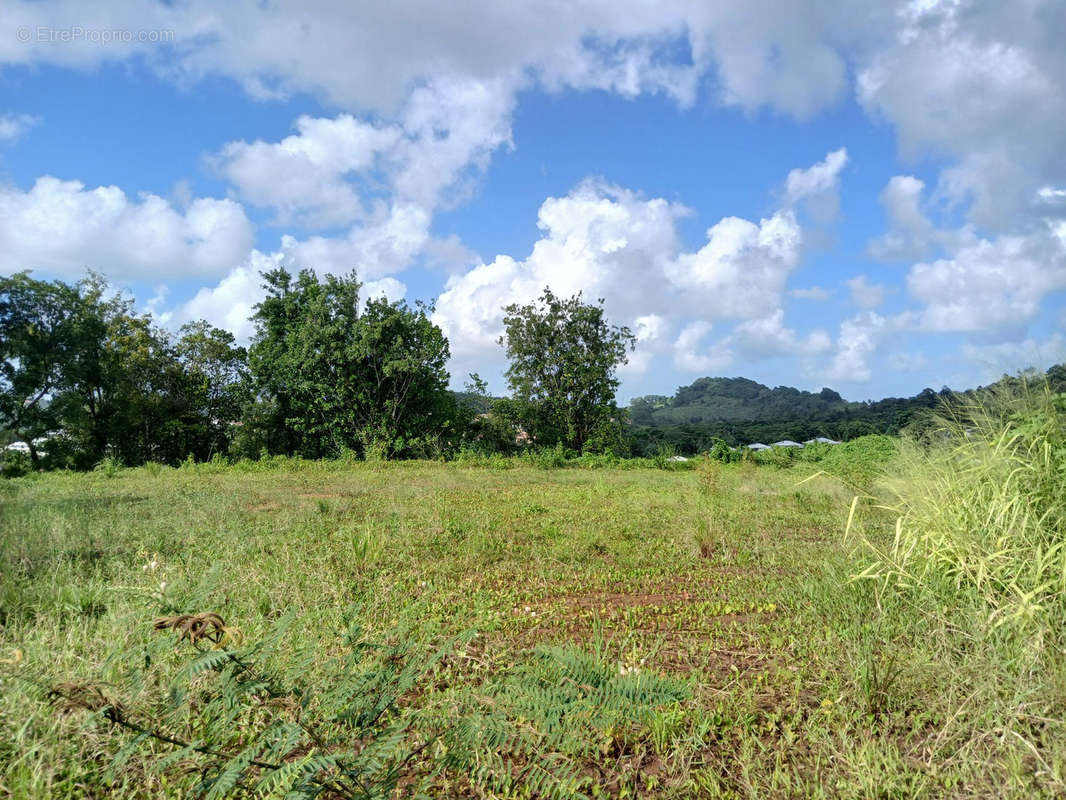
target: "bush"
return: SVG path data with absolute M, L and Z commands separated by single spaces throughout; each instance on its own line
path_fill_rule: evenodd
M 516 458 L 496 453 L 487 453 L 475 447 L 464 444 L 455 457 L 455 463 L 464 466 L 500 470 L 507 470 L 513 468 L 517 462 Z
M 11 478 L 16 478 L 21 477 L 31 472 L 32 468 L 31 460 L 27 454 L 22 452 L 9 450 L 0 451 L 0 477 Z
M 899 451 L 899 440 L 893 437 L 877 434 L 871 434 L 837 445 L 831 445 L 829 450 L 820 461 L 821 468 L 830 473 L 863 490 L 869 489 Z
M 562 443 L 557 443 L 554 448 L 544 448 L 528 451 L 522 455 L 522 459 L 531 465 L 541 469 L 555 469 L 565 467 L 568 465 L 567 453 Z
M 712 438 L 712 445 L 707 455 L 713 460 L 724 463 L 732 463 L 740 460 L 742 456 L 740 452 L 730 447 L 726 441 L 718 437 Z
M 147 475 L 154 478 L 157 477 L 165 471 L 169 469 L 169 467 L 158 462 L 148 461 L 141 467 Z
M 797 454 L 802 452 L 799 448 L 787 447 L 772 447 L 771 449 L 755 452 L 755 459 L 756 463 L 774 467 L 780 469 L 790 468 L 797 459 Z
M 589 469 L 617 468 L 624 460 L 620 458 L 612 453 L 604 453 L 596 454 L 586 453 L 570 461 L 570 465 L 576 468 Z
M 832 451 L 834 447 L 839 446 L 823 442 L 819 442 L 815 441 L 805 445 L 804 449 L 798 454 L 798 460 L 810 463 L 817 463 L 823 461 Z
M 114 478 L 120 473 L 123 468 L 122 462 L 114 456 L 109 455 L 102 459 L 94 468 L 94 472 L 101 474 L 105 477 L 110 478 Z M 190 454 L 189 461 L 192 458 Z
M 673 460 L 678 456 L 677 450 L 673 445 L 665 444 L 661 444 L 658 448 L 651 460 L 656 468 L 664 470 L 672 469 L 674 463 L 684 463 Z

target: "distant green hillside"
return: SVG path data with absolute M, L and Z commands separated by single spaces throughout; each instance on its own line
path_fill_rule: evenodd
M 940 407 L 944 401 L 958 395 L 946 387 L 939 392 L 928 388 L 910 398 L 888 398 L 874 402 L 850 402 L 828 387 L 815 394 L 790 387 L 771 388 L 746 378 L 706 377 L 679 388 L 672 397 L 653 395 L 634 398 L 629 408 L 634 453 L 645 456 L 666 445 L 686 454 L 709 450 L 715 437 L 734 445 L 761 442 L 769 444 L 784 439 L 802 441 L 818 436 L 844 440 L 872 433 L 896 434 Z M 1045 378 L 1053 391 L 1066 392 L 1066 365 L 1056 365 L 1045 374 L 1035 373 L 1029 377 L 1037 382 Z M 1005 375 L 999 383 L 1017 381 Z
M 821 436 L 845 441 L 869 434 L 897 434 L 960 395 L 945 387 L 938 392 L 928 388 L 912 397 L 860 402 L 848 401 L 830 387 L 813 393 L 786 386 L 770 387 L 746 378 L 704 377 L 678 389 L 673 396 L 651 395 L 634 398 L 629 406 L 630 444 L 634 455 L 649 456 L 666 446 L 686 455 L 710 450 L 716 437 L 734 445 L 762 442 L 767 444 L 786 439 L 802 441 Z M 1043 374 L 1033 373 L 1028 376 L 1034 385 L 1045 379 L 1053 391 L 1066 393 L 1066 365 L 1056 365 Z M 454 392 L 458 402 L 478 414 L 490 411 L 495 398 L 469 392 Z M 1018 380 L 1005 375 L 997 384 Z
M 747 378 L 707 378 L 699 379 L 690 385 L 680 387 L 672 398 L 657 396 L 638 397 L 631 402 L 630 411 L 632 424 L 654 425 L 727 421 L 778 419 L 785 416 L 797 416 L 819 418 L 843 414 L 849 409 L 859 409 L 863 404 L 847 402 L 835 391 L 826 387 L 816 394 L 789 387 L 770 388 Z

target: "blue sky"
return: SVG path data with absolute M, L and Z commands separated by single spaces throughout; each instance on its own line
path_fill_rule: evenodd
M 261 271 L 277 264 L 326 272 L 360 271 L 367 293 L 436 301 L 436 320 L 450 336 L 454 385 L 475 369 L 502 390 L 501 307 L 530 300 L 544 287 L 604 298 L 610 317 L 638 333 L 639 345 L 623 372 L 622 397 L 672 391 L 702 375 L 744 375 L 772 385 L 833 386 L 852 400 L 914 394 L 927 386 L 970 386 L 1031 365 L 1044 367 L 1066 358 L 1066 161 L 1060 153 L 1066 130 L 1066 3 L 1034 1 L 1001 8 L 961 0 L 858 4 L 844 21 L 830 3 L 665 2 L 652 13 L 641 3 L 506 4 L 398 2 L 372 9 L 345 2 L 288 3 L 102 0 L 87 11 L 78 3 L 13 1 L 0 21 L 0 271 L 76 280 L 88 267 L 105 273 L 169 328 L 202 317 L 247 339 Z

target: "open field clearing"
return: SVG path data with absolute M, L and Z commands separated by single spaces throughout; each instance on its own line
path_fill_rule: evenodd
M 0 0 L 0 313 L 0 800 L 1066 800 L 1066 0 L 865 0 L 844 6 L 800 0 L 354 2 L 350 0 Z
M 109 706 L 137 725 L 164 718 L 172 736 L 186 743 L 225 721 L 229 753 L 237 753 L 255 729 L 324 714 L 330 698 L 310 700 L 306 687 L 335 682 L 337 661 L 372 672 L 396 663 L 394 704 L 362 728 L 361 749 L 389 737 L 381 762 L 399 762 L 395 791 L 440 796 L 784 797 L 1055 796 L 1064 790 L 1061 703 L 1066 687 L 991 661 L 982 647 L 959 648 L 952 631 L 900 601 L 893 606 L 869 581 L 849 581 L 869 559 L 844 533 L 854 490 L 804 464 L 790 469 L 699 462 L 694 469 L 492 469 L 426 462 L 357 463 L 275 460 L 252 467 L 149 467 L 39 476 L 0 483 L 0 658 L 20 662 L 0 668 L 0 797 L 184 797 L 201 781 L 196 752 L 155 740 L 111 763 L 136 732 L 109 722 Z M 229 718 L 211 717 L 212 664 L 181 672 L 205 653 L 246 652 L 281 689 L 232 703 Z M 157 616 L 217 612 L 221 644 L 152 628 Z M 335 746 L 314 740 L 279 748 L 272 763 L 309 764 Z M 870 542 L 891 541 L 894 517 L 870 508 L 862 514 Z M 278 640 L 257 654 L 252 644 L 275 631 Z M 246 796 L 274 796 L 267 784 Z

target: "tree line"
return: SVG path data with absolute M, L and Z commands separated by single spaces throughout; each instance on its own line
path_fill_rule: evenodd
M 26 459 L 32 468 L 88 469 L 108 458 L 126 465 L 285 455 L 313 459 L 346 456 L 375 459 L 452 456 L 462 450 L 507 454 L 530 448 L 561 448 L 569 452 L 648 456 L 667 452 L 694 453 L 756 441 L 803 440 L 819 436 L 842 439 L 912 428 L 954 396 L 950 390 L 851 404 L 829 388 L 813 394 L 788 387 L 769 388 L 748 379 L 702 378 L 670 397 L 646 396 L 622 410 L 616 404 L 617 372 L 636 342 L 630 329 L 609 324 L 601 301 L 588 304 L 580 294 L 563 299 L 546 288 L 535 302 L 506 306 L 500 343 L 508 358 L 509 397 L 490 398 L 484 381 L 473 373 L 463 393 L 449 391 L 449 343 L 432 318 L 432 305 L 361 297 L 357 274 L 338 276 L 279 268 L 262 274 L 265 297 L 253 310 L 254 335 L 246 349 L 228 332 L 196 320 L 171 333 L 94 273 L 75 283 L 36 280 L 27 271 L 0 278 L 0 446 L 19 441 L 22 453 L 4 450 L 4 459 Z M 1044 376 L 1055 391 L 1066 391 L 1066 368 L 1059 364 Z
M 0 444 L 19 442 L 33 468 L 90 468 L 108 458 L 126 465 L 274 455 L 377 458 L 446 457 L 464 449 L 511 452 L 522 447 L 561 447 L 582 452 L 625 451 L 625 414 L 615 405 L 616 371 L 634 342 L 630 331 L 608 324 L 602 306 L 546 292 L 532 304 L 507 306 L 501 343 L 512 362 L 507 374 L 512 397 L 489 399 L 484 381 L 472 374 L 466 395 L 449 392 L 449 344 L 426 304 L 360 297 L 361 284 L 354 272 L 340 277 L 279 268 L 262 274 L 265 295 L 252 314 L 255 332 L 247 349 L 228 332 L 197 320 L 171 333 L 94 273 L 75 283 L 38 280 L 26 272 L 0 278 Z

